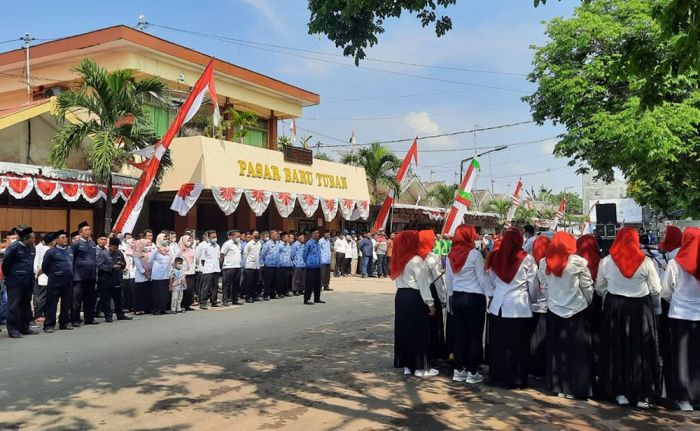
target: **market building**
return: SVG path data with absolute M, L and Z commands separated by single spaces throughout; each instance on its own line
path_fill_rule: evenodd
M 192 121 L 170 145 L 175 168 L 167 172 L 159 190 L 148 197 L 135 230 L 151 226 L 169 229 L 277 228 L 302 230 L 317 227 L 328 229 L 341 227 L 341 219 L 356 220 L 368 217 L 369 196 L 364 169 L 314 159 L 310 153 L 302 150 L 278 152 L 278 121 L 302 117 L 303 108 L 320 103 L 320 95 L 217 58 L 214 68 L 219 107 L 225 119 L 231 109 L 253 114 L 258 122 L 241 138 L 228 129 L 222 139 L 204 138 L 205 130 Z M 138 76 L 156 76 L 171 90 L 169 100 L 154 97 L 147 102 L 154 129 L 160 135 L 165 133 L 179 106 L 211 59 L 209 55 L 125 26 L 115 26 L 31 46 L 29 54 L 22 48 L 0 54 L 0 230 L 21 222 L 30 223 L 38 230 L 74 229 L 78 221 L 87 220 L 101 230 L 104 201 L 109 193 L 104 186 L 93 182 L 87 161 L 78 154 L 70 159 L 66 170 L 56 170 L 47 166 L 51 140 L 59 126 L 53 110 L 56 95 L 81 85 L 73 68 L 88 57 L 109 71 L 125 68 L 135 69 Z M 192 209 L 183 217 L 168 208 L 178 190 L 194 182 L 202 184 L 207 188 Z M 115 187 L 110 198 L 115 204 L 115 217 L 137 181 L 141 171 L 130 169 L 114 176 Z M 27 56 L 30 60 L 30 85 L 26 82 Z M 211 101 L 205 101 L 201 111 L 212 111 Z M 273 169 L 278 173 L 268 177 L 267 171 Z

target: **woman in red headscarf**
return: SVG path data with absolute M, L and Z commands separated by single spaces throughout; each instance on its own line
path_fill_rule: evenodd
M 598 387 L 599 377 L 599 371 L 600 364 L 599 359 L 601 328 L 603 316 L 602 304 L 604 299 L 594 290 L 593 298 L 588 313 L 590 317 L 591 339 L 591 345 L 593 357 L 593 368 L 592 375 L 593 393 L 595 397 L 601 393 Z M 577 249 L 576 254 L 586 259 L 588 266 L 594 285 L 597 277 L 599 265 L 601 260 L 600 249 L 595 235 L 587 234 L 578 238 L 576 242 Z
M 461 225 L 456 230 L 451 250 L 447 257 L 446 268 L 446 281 L 448 288 L 448 295 L 451 299 L 451 310 L 453 318 L 454 345 L 453 343 L 454 363 L 453 381 L 465 381 L 470 384 L 476 384 L 482 382 L 485 378 L 478 372 L 478 368 L 483 362 L 483 335 L 485 322 L 486 296 L 490 291 L 489 281 L 484 270 L 484 260 L 482 254 L 475 247 L 475 242 L 480 238 L 473 225 Z
M 530 375 L 542 378 L 546 376 L 546 351 L 545 347 L 546 335 L 547 299 L 540 288 L 538 279 L 531 287 L 530 295 L 533 299 L 533 303 L 531 307 L 533 314 L 531 321 L 529 371 Z M 537 265 L 541 266 L 551 242 L 547 236 L 541 234 L 534 239 L 532 250 L 532 255 Z
M 561 397 L 574 398 L 586 398 L 592 396 L 592 361 L 590 319 L 587 309 L 594 295 L 593 282 L 586 259 L 575 254 L 577 250 L 575 237 L 565 232 L 556 232 L 538 272 L 541 287 L 547 300 L 546 357 L 546 374 L 549 388 Z
M 493 290 L 493 298 L 488 308 L 489 316 L 489 348 L 490 376 L 493 381 L 502 383 L 510 387 L 522 387 L 527 386 L 529 366 L 529 320 L 532 316 L 530 289 L 536 281 L 537 266 L 533 257 L 523 250 L 523 237 L 517 229 L 505 231 L 499 248 L 489 256 L 486 267 L 489 272 L 490 285 Z
M 662 297 L 671 304 L 668 312 L 669 324 L 669 353 L 663 360 L 669 363 L 666 384 L 668 397 L 677 401 L 679 408 L 684 411 L 693 411 L 691 402 L 700 400 L 700 228 L 690 227 L 685 230 L 681 247 L 675 258 L 668 265 L 663 284 Z
M 619 405 L 627 405 L 631 402 L 637 402 L 638 407 L 645 408 L 660 395 L 661 387 L 657 326 L 654 311 L 654 300 L 661 294 L 661 286 L 657 271 L 651 259 L 641 250 L 639 233 L 633 228 L 620 228 L 608 255 L 601 261 L 596 282 L 596 290 L 604 299 L 600 359 L 600 388 L 603 395 L 615 398 Z
M 423 260 L 429 272 L 430 288 L 435 307 L 435 315 L 430 318 L 431 342 L 430 356 L 431 360 L 442 359 L 448 359 L 445 334 L 445 327 L 443 313 L 443 308 L 446 304 L 447 294 L 443 279 L 443 270 L 440 258 L 433 253 L 436 237 L 434 231 L 430 230 L 421 230 L 419 233 L 419 245 L 418 254 Z
M 435 315 L 435 304 L 430 289 L 430 278 L 428 270 L 419 254 L 420 239 L 418 231 L 411 230 L 401 232 L 396 236 L 393 246 L 393 254 L 390 266 L 390 276 L 395 281 L 397 289 L 395 300 L 395 327 L 394 366 L 398 368 L 404 368 L 404 375 L 414 374 L 419 377 L 429 377 L 437 375 L 438 371 L 430 367 L 430 317 Z

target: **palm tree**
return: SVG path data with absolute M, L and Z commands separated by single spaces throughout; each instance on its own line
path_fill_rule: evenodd
M 484 207 L 485 211 L 494 213 L 498 215 L 501 224 L 505 224 L 508 212 L 512 204 L 511 200 L 503 198 L 495 199 L 488 202 Z
M 439 183 L 426 195 L 430 198 L 433 198 L 438 200 L 442 205 L 445 209 L 449 205 L 451 205 L 454 200 L 456 192 L 458 188 L 458 184 L 447 185 L 443 183 Z
M 514 217 L 514 220 L 526 224 L 531 224 L 537 216 L 537 210 L 523 206 L 517 207 Z
M 158 140 L 145 109 L 144 95 L 155 94 L 160 98 L 165 97 L 168 88 L 156 78 L 137 79 L 132 69 L 121 69 L 110 72 L 96 64 L 93 60 L 85 58 L 74 70 L 82 77 L 82 85 L 77 89 L 61 93 L 57 99 L 57 115 L 61 125 L 53 138 L 49 156 L 49 163 L 54 167 L 64 169 L 71 153 L 78 151 L 84 152 L 92 168 L 93 177 L 96 182 L 106 184 L 108 193 L 105 205 L 105 233 L 111 231 L 112 211 L 112 172 L 121 170 L 129 159 L 131 151 L 148 147 Z M 78 120 L 74 122 L 65 122 L 66 114 L 69 112 L 77 114 Z M 161 171 L 171 165 L 167 153 L 161 161 Z
M 378 143 L 372 143 L 371 146 L 361 148 L 357 154 L 347 153 L 342 156 L 341 163 L 364 167 L 367 179 L 372 186 L 373 202 L 378 201 L 378 187 L 380 184 L 389 186 L 397 192 L 398 186 L 395 180 L 395 172 L 400 166 L 400 162 L 391 149 Z
M 239 111 L 231 107 L 224 112 L 230 115 L 230 119 L 223 121 L 223 127 L 232 129 L 234 138 L 235 139 L 241 140 L 247 136 L 251 129 L 256 127 L 258 123 L 258 117 L 253 113 L 245 111 Z

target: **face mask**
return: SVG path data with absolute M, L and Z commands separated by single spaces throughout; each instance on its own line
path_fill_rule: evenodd
M 169 245 L 169 241 L 168 240 L 165 240 L 161 241 L 161 246 L 166 247 L 170 246 Z
M 180 264 L 179 264 L 174 267 L 179 270 L 183 269 L 182 268 L 182 265 Z
M 217 238 L 210 238 L 209 241 L 212 244 L 216 244 L 217 242 Z

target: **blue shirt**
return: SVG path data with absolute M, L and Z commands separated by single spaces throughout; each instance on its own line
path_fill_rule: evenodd
M 319 269 L 321 264 L 320 249 L 319 243 L 315 240 L 311 239 L 305 243 L 303 248 L 302 257 L 305 263 L 305 268 L 312 268 Z
M 305 264 L 303 256 L 303 251 L 304 245 L 299 242 L 300 241 L 295 241 L 291 247 L 291 256 L 294 267 L 299 268 L 305 268 Z
M 324 238 L 320 238 L 318 242 L 318 247 L 320 250 L 320 264 L 331 264 L 331 246 L 329 240 Z
M 278 246 L 279 260 L 279 267 L 284 268 L 288 268 L 292 267 L 292 257 L 291 255 L 292 249 L 290 244 L 284 242 L 280 242 Z
M 373 245 L 371 240 L 367 238 L 363 238 L 360 242 L 359 247 L 361 252 L 363 256 L 368 256 L 371 258 L 373 255 Z
M 268 240 L 261 248 L 260 256 L 260 260 L 261 266 L 270 267 L 279 267 L 279 258 L 280 260 L 279 251 L 279 244 L 272 240 Z
M 244 269 L 245 269 L 245 259 L 243 258 L 244 254 L 243 255 L 246 243 L 247 245 L 247 241 L 245 241 L 241 240 L 240 244 L 241 250 L 241 268 Z

